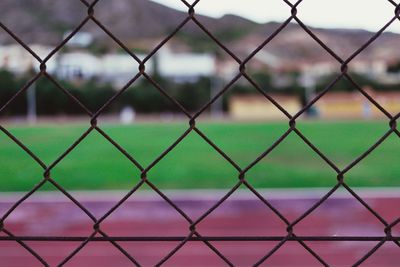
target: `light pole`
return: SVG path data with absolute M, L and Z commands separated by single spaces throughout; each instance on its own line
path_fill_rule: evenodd
M 29 124 L 35 124 L 37 120 L 37 116 L 36 97 L 36 86 L 35 81 L 27 90 L 27 120 Z M 33 72 L 34 74 L 34 69 L 30 67 L 30 71 L 28 73 L 32 74 Z
M 305 88 L 305 105 L 306 105 L 310 102 L 311 102 L 314 97 L 316 93 L 316 79 L 310 75 L 303 75 L 302 80 L 301 78 L 301 83 Z M 317 115 L 316 111 L 315 106 L 311 106 L 307 111 L 308 115 L 311 116 L 315 116 Z
M 222 117 L 223 112 L 223 102 L 222 97 L 224 96 L 220 96 L 210 107 L 210 112 L 211 116 L 213 119 Z M 223 83 L 222 78 L 217 74 L 211 77 L 210 99 L 211 99 L 222 89 Z

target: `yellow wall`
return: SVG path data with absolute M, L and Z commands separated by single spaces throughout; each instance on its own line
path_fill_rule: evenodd
M 350 99 L 335 99 L 335 101 L 324 101 L 323 98 L 315 104 L 318 113 L 321 118 L 348 118 L 346 117 L 355 118 L 375 118 L 384 117 L 385 115 L 377 108 L 364 97 L 360 96 L 359 98 Z M 381 96 L 378 95 L 374 97 L 377 102 L 386 110 L 393 115 L 397 114 L 400 110 L 400 97 L 387 97 L 383 95 Z
M 267 99 L 261 96 L 259 97 L 248 97 L 244 96 L 242 97 L 236 96 L 238 97 L 232 97 L 229 104 L 230 115 L 235 119 L 244 120 L 276 119 L 283 119 L 288 118 L 278 109 Z M 282 101 L 277 100 L 277 102 L 287 110 L 290 114 L 294 114 L 301 109 L 301 104 L 299 100 L 295 97 L 290 97 L 289 99 L 281 100 Z
M 366 98 L 359 93 L 351 93 L 328 94 L 319 99 L 313 106 L 316 110 L 319 118 L 377 118 L 386 116 L 379 110 Z M 286 119 L 288 118 L 267 99 L 261 96 L 253 96 L 232 96 L 229 102 L 229 111 L 232 118 L 240 120 Z M 374 99 L 390 113 L 395 115 L 400 112 L 400 94 L 390 93 L 376 93 L 372 95 Z M 292 115 L 296 114 L 302 107 L 299 98 L 294 96 L 271 96 Z

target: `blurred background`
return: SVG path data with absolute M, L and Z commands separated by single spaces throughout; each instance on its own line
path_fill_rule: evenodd
M 50 182 L 46 182 L 29 198 L 8 214 L 12 204 L 43 180 L 43 168 L 9 136 L 15 137 L 48 166 L 55 164 L 50 171 L 50 177 L 99 218 L 140 181 L 141 171 L 120 150 L 124 150 L 144 168 L 150 166 L 147 179 L 195 220 L 238 183 L 239 170 L 211 146 L 211 141 L 242 169 L 250 165 L 289 129 L 289 119 L 266 95 L 293 116 L 336 80 L 342 64 L 318 43 L 293 19 L 267 44 L 260 47 L 268 37 L 276 32 L 291 14 L 291 7 L 283 1 L 221 1 L 201 0 L 195 7 L 195 20 L 188 20 L 175 34 L 170 35 L 188 16 L 188 7 L 181 1 L 120 0 L 116 1 L 99 1 L 95 6 L 94 19 L 90 19 L 69 39 L 71 34 L 87 16 L 87 8 L 82 1 L 5 0 L 0 2 L 0 125 L 0 214 L 6 225 L 15 235 L 88 236 L 92 231 L 92 221 Z M 400 111 L 400 24 L 396 19 L 379 37 L 348 63 L 348 73 L 352 81 L 343 76 L 315 103 L 300 114 L 296 126 L 303 136 L 293 132 L 246 172 L 246 180 L 292 222 L 337 184 L 337 172 L 305 142 L 305 137 L 340 169 L 346 168 L 390 130 L 388 115 L 397 116 Z M 297 17 L 342 60 L 349 58 L 393 17 L 395 8 L 390 1 L 310 1 L 299 3 Z M 398 135 L 391 133 L 373 152 L 345 173 L 345 181 L 390 223 L 400 216 L 393 206 L 399 202 L 400 168 L 398 162 L 400 145 Z M 187 236 L 189 224 L 149 184 L 143 184 L 131 198 L 104 221 L 104 232 L 118 236 Z M 229 236 L 286 236 L 286 225 L 243 184 L 226 202 L 199 225 L 199 232 L 204 235 Z M 298 235 L 339 235 L 384 236 L 384 225 L 346 189 L 339 189 L 330 199 L 298 225 Z M 347 266 L 353 264 L 379 242 L 308 242 L 332 264 Z M 273 248 L 273 242 L 216 243 L 217 248 L 234 258 L 238 266 L 247 266 L 260 258 Z M 124 256 L 116 250 L 108 253 L 107 244 L 95 245 L 78 254 L 71 263 L 77 266 L 88 266 L 118 262 L 122 267 Z M 312 266 L 321 264 L 294 241 L 270 260 L 274 266 Z M 125 245 L 146 265 L 153 265 L 178 244 L 149 244 L 150 248 L 133 242 Z M 211 267 L 223 265 L 208 248 L 195 242 L 168 264 L 184 267 L 196 257 L 208 260 Z M 0 241 L 3 248 L 0 257 L 12 266 L 24 266 L 33 259 L 19 245 Z M 390 242 L 365 263 L 371 266 L 394 266 L 398 248 Z M 65 245 L 60 243 L 58 252 L 47 253 L 47 260 L 55 264 L 79 244 Z M 190 128 L 188 114 L 197 116 L 195 128 L 164 157 L 157 158 Z M 20 42 L 24 43 L 39 57 L 46 60 L 46 72 L 39 76 L 41 63 Z M 90 114 L 99 111 L 97 125 L 102 131 L 90 128 Z M 32 247 L 45 254 L 51 244 L 31 242 Z M 90 133 L 64 157 L 63 153 L 89 129 Z M 240 61 L 247 60 L 245 76 L 238 78 Z M 228 86 L 227 90 L 210 105 L 206 104 Z M 140 75 L 139 61 L 145 66 L 145 74 Z M 386 114 L 377 108 L 377 104 L 387 110 Z M 65 39 L 70 40 L 54 50 Z M 109 103 L 122 89 L 122 94 Z M 226 49 L 217 44 L 213 35 Z M 92 254 L 94 249 L 105 252 Z

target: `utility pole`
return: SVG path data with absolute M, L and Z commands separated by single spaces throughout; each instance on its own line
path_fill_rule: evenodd
M 217 74 L 210 78 L 210 87 L 211 85 L 210 92 L 210 99 L 212 99 L 223 87 L 223 81 L 221 77 Z M 222 117 L 223 111 L 223 96 L 220 96 L 210 107 L 210 114 L 213 119 Z
M 316 79 L 310 75 L 304 75 L 302 78 L 302 84 L 305 88 L 305 95 L 306 105 L 310 102 L 312 101 L 316 94 Z M 311 116 L 315 116 L 317 115 L 316 110 L 314 105 L 307 110 L 308 115 Z
M 36 86 L 35 81 L 27 90 L 27 120 L 29 124 L 35 124 L 37 121 L 37 116 L 36 97 Z M 30 74 L 34 74 L 35 72 L 33 68 L 34 67 L 31 67 L 28 73 Z

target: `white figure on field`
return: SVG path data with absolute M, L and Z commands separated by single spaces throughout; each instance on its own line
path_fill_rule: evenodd
M 129 124 L 133 122 L 135 120 L 136 114 L 134 110 L 131 106 L 126 106 L 121 110 L 120 115 L 120 120 L 122 124 Z

